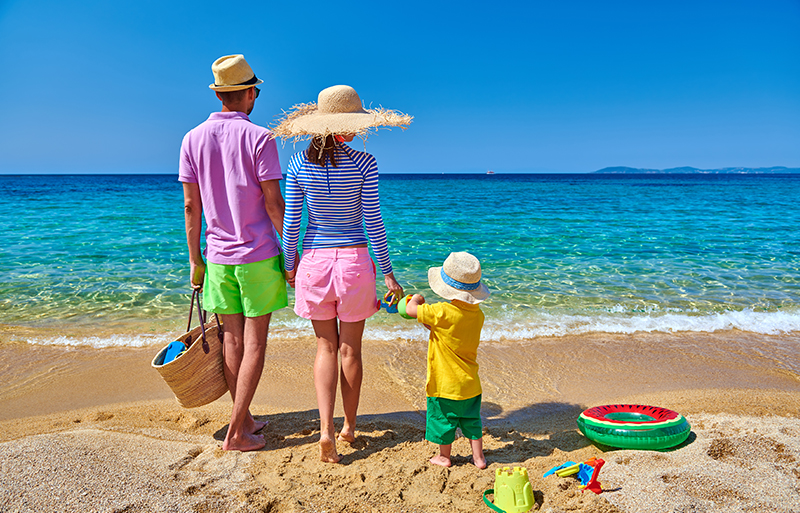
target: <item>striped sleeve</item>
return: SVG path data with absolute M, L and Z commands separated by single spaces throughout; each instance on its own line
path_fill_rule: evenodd
M 378 181 L 379 175 L 375 158 L 371 155 L 362 152 L 363 161 L 357 163 L 364 173 L 364 180 L 361 191 L 361 199 L 364 221 L 368 237 L 382 273 L 386 275 L 393 272 L 388 250 L 387 237 L 383 220 L 381 215 L 380 206 Z
M 296 154 L 290 160 L 288 165 L 285 192 L 285 209 L 283 229 L 282 249 L 284 254 L 284 266 L 286 271 L 291 271 L 295 268 L 304 197 L 303 191 L 298 182 L 297 177 L 298 168 L 300 164 Z

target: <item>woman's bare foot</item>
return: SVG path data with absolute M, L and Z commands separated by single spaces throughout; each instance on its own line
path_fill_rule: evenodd
M 245 451 L 252 451 L 262 449 L 266 444 L 266 442 L 262 436 L 248 433 L 245 433 L 241 436 L 233 436 L 229 431 L 223 443 L 222 449 L 228 451 L 232 450 Z
M 343 429 L 339 434 L 337 439 L 339 440 L 337 441 L 342 441 L 350 443 L 354 443 L 356 440 L 354 433 L 354 431 L 346 431 Z
M 451 460 L 448 458 L 440 454 L 430 459 L 430 463 L 441 466 L 446 467 L 450 467 L 451 465 Z
M 331 438 L 325 435 L 321 435 L 319 444 L 320 446 L 320 460 L 324 462 L 333 463 L 339 463 L 342 457 L 337 453 L 335 441 Z

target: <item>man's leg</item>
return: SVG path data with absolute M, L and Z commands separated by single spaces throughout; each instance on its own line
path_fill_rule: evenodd
M 261 449 L 265 444 L 263 437 L 251 434 L 257 426 L 250 415 L 249 408 L 263 370 L 268 329 L 271 314 L 258 317 L 246 317 L 242 314 L 220 315 L 224 324 L 224 371 L 233 401 L 231 420 L 226 438 L 223 444 L 223 449 L 244 451 Z
M 344 424 L 339 436 L 339 439 L 354 443 L 357 411 L 359 404 L 363 373 L 362 354 L 361 350 L 363 333 L 365 321 L 355 322 L 340 322 L 339 347 L 341 355 L 341 389 L 344 413 Z
M 338 377 L 338 353 L 339 339 L 337 318 L 328 320 L 312 322 L 317 339 L 317 351 L 314 366 L 314 380 L 320 418 L 320 461 L 336 463 L 341 460 L 336 448 L 333 418 Z

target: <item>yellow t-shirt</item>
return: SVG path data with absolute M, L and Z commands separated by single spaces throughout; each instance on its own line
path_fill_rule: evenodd
M 417 309 L 417 321 L 431 327 L 428 351 L 426 393 L 428 397 L 438 397 L 455 400 L 470 399 L 481 394 L 482 390 L 478 372 L 477 353 L 484 316 L 478 305 L 470 304 L 456 300 L 450 303 L 422 304 Z

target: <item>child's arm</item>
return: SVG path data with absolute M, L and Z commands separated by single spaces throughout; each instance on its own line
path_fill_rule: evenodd
M 419 294 L 414 294 L 411 299 L 407 301 L 406 308 L 406 314 L 411 317 L 417 318 L 417 312 L 418 306 L 425 303 L 424 297 Z

